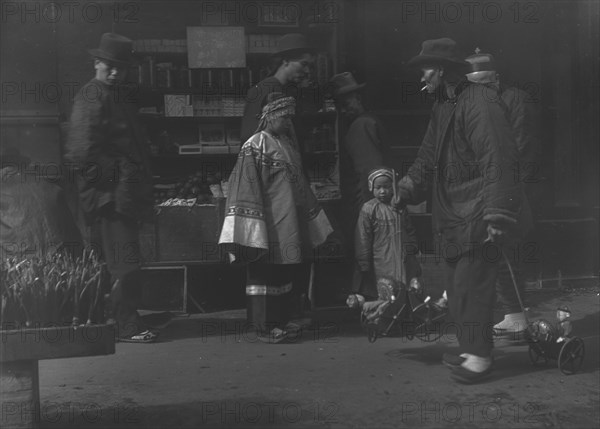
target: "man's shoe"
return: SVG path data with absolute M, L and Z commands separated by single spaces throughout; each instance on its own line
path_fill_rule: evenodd
M 506 314 L 501 322 L 497 323 L 493 328 L 495 333 L 502 334 L 500 333 L 521 332 L 527 330 L 527 321 L 524 313 L 520 312 L 516 313 Z
M 461 366 L 462 364 L 466 359 L 464 357 L 448 353 L 444 353 L 443 355 L 442 362 L 444 365 L 452 369 L 456 368 Z
M 462 366 L 459 366 L 452 369 L 451 378 L 455 381 L 462 384 L 474 384 L 486 379 L 490 375 L 493 370 L 493 362 L 487 369 L 482 372 L 475 372 L 467 369 Z

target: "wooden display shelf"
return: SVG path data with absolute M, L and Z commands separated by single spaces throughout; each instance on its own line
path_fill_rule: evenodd
M 115 350 L 115 330 L 113 325 L 63 326 L 55 325 L 42 328 L 28 328 L 0 331 L 2 346 L 0 353 L 0 359 L 2 363 L 26 360 L 38 360 L 99 355 L 114 354 Z

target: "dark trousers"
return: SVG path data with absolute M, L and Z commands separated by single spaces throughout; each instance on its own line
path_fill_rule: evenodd
M 256 329 L 259 334 L 265 334 L 276 328 L 283 329 L 290 319 L 290 310 L 293 298 L 292 289 L 292 284 L 301 264 L 280 264 L 258 263 L 249 263 L 247 267 L 247 281 L 246 285 L 247 307 L 247 321 L 250 326 Z
M 94 248 L 101 252 L 101 259 L 105 261 L 108 270 L 111 276 L 111 282 L 112 286 L 110 295 L 112 315 L 117 322 L 117 337 L 128 337 L 143 331 L 145 328 L 137 311 L 138 305 L 141 295 L 141 284 L 140 271 L 141 257 L 139 243 L 139 229 L 137 221 L 114 212 L 104 213 L 98 219 L 93 228 L 91 240 Z
M 467 353 L 483 357 L 490 356 L 493 345 L 493 308 L 495 297 L 495 289 L 499 262 L 502 258 L 499 247 L 492 244 L 486 244 L 454 258 L 445 261 L 445 268 L 448 300 L 450 315 L 456 326 L 459 345 L 461 353 Z

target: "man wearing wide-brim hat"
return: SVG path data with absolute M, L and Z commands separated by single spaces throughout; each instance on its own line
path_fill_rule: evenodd
M 493 366 L 492 354 L 493 342 L 492 330 L 496 280 L 502 245 L 522 233 L 520 221 L 522 198 L 520 183 L 514 180 L 512 172 L 518 161 L 512 128 L 501 105 L 485 96 L 478 85 L 469 84 L 464 77 L 466 64 L 455 41 L 448 38 L 423 41 L 421 52 L 409 61 L 409 65 L 420 69 L 427 91 L 437 96 L 426 133 L 414 163 L 397 185 L 401 203 L 421 203 L 432 191 L 432 224 L 434 235 L 439 238 L 439 248 L 444 264 L 449 310 L 458 331 L 459 350 L 457 354 L 444 353 L 443 363 L 452 368 L 451 378 L 462 383 L 474 383 L 482 380 L 491 373 Z
M 291 33 L 282 36 L 278 41 L 277 48 L 270 58 L 270 75 L 248 90 L 240 134 L 243 143 L 255 133 L 257 129 L 260 115 L 269 94 L 274 93 L 282 93 L 286 95 L 297 97 L 300 88 L 310 75 L 310 68 L 314 61 L 313 51 L 310 47 L 305 36 L 298 33 Z
M 354 255 L 354 236 L 357 219 L 362 206 L 374 197 L 368 187 L 368 177 L 370 172 L 377 167 L 385 166 L 390 167 L 391 153 L 388 135 L 380 120 L 372 113 L 367 110 L 363 102 L 363 92 L 367 83 L 358 83 L 352 73 L 345 72 L 334 75 L 329 82 L 331 91 L 336 103 L 337 108 L 344 120 L 344 126 L 347 130 L 343 139 L 340 152 L 340 175 L 342 198 L 344 216 L 343 221 L 346 247 L 350 255 Z M 357 272 L 354 277 L 351 292 L 373 298 L 377 297 L 376 286 L 371 276 Z
M 132 55 L 133 41 L 123 36 L 112 33 L 104 33 L 101 38 L 99 47 L 89 51 L 94 60 L 95 77 L 83 86 L 76 95 L 70 121 L 65 157 L 75 166 L 81 208 L 85 218 L 91 229 L 91 245 L 101 251 L 115 285 L 111 293 L 113 312 L 117 325 L 117 335 L 121 341 L 138 342 L 152 342 L 157 337 L 154 333 L 147 330 L 136 310 L 136 303 L 140 285 L 139 222 L 150 219 L 153 209 L 153 191 L 148 159 L 148 148 L 145 135 L 137 119 L 136 107 L 124 84 L 128 68 L 133 60 Z

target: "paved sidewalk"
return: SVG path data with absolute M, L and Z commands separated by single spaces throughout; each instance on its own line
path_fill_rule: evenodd
M 258 342 L 244 327 L 244 311 L 234 311 L 176 319 L 162 331 L 160 342 L 153 344 L 117 344 L 117 352 L 113 356 L 40 361 L 40 386 L 42 405 L 42 428 L 109 427 L 113 428 L 218 427 L 355 428 L 444 427 L 562 428 L 599 427 L 599 326 L 600 318 L 599 288 L 595 286 L 584 289 L 536 291 L 525 295 L 534 317 L 543 317 L 554 323 L 555 308 L 565 302 L 572 310 L 573 334 L 584 338 L 586 350 L 583 366 L 577 374 L 565 377 L 553 362 L 541 367 L 532 367 L 526 346 L 497 347 L 495 351 L 496 370 L 487 383 L 471 386 L 457 385 L 449 379 L 449 370 L 441 364 L 441 354 L 455 346 L 455 339 L 449 334 L 432 344 L 404 338 L 382 338 L 371 344 L 357 323 L 339 322 L 339 313 L 319 313 L 320 323 L 332 327 L 328 332 L 308 331 L 295 343 L 271 345 Z

